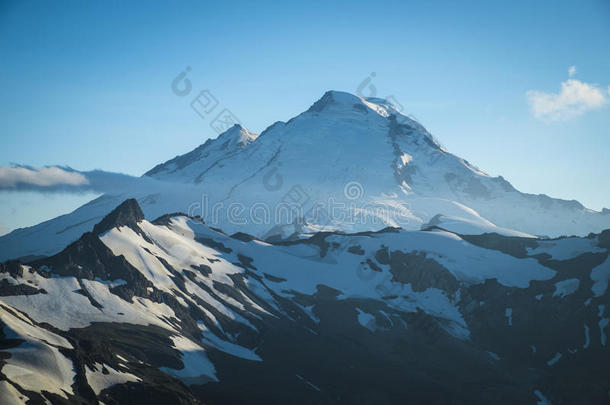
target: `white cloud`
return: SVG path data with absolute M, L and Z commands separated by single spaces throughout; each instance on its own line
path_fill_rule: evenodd
M 51 166 L 40 168 L 35 168 L 24 166 L 14 166 L 10 167 L 0 166 L 0 191 L 34 191 L 46 193 L 74 193 L 93 192 L 113 194 L 144 192 L 159 192 L 163 190 L 172 190 L 179 186 L 174 183 L 163 182 L 149 177 L 137 177 L 120 173 L 105 172 L 100 170 L 86 171 L 78 171 L 67 167 Z
M 27 167 L 18 166 L 14 167 L 0 167 L 0 188 L 4 189 L 19 188 L 25 185 L 41 187 L 70 186 L 80 186 L 88 184 L 87 178 L 81 174 L 76 172 L 63 169 L 59 167 L 45 167 L 37 169 Z
M 568 70 L 569 76 L 569 77 L 573 77 L 576 73 L 577 71 L 576 66 L 570 66 Z
M 536 118 L 546 122 L 566 120 L 580 116 L 585 112 L 603 107 L 608 101 L 603 90 L 599 88 L 594 84 L 589 84 L 573 79 L 569 79 L 561 83 L 561 91 L 558 93 L 547 93 L 542 91 L 534 90 L 527 91 L 526 95 L 532 112 Z

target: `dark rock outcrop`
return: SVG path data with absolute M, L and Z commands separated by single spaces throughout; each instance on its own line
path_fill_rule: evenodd
M 610 249 L 610 229 L 601 232 L 598 237 L 598 246 L 603 248 Z
M 94 226 L 93 231 L 94 235 L 98 235 L 116 227 L 127 226 L 137 231 L 137 223 L 145 219 L 144 215 L 139 205 L 135 199 L 128 199 L 123 202 L 104 218 L 101 222 Z

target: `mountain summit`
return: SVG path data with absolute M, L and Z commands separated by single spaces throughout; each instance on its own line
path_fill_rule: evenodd
M 132 227 L 136 226 L 138 222 L 144 219 L 144 215 L 140 207 L 135 199 L 128 199 L 112 211 L 99 223 L 93 228 L 93 233 L 98 235 L 109 230 L 110 229 L 121 226 L 127 226 Z

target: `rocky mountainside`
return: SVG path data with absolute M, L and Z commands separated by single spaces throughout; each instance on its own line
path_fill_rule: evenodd
M 491 177 L 471 164 L 445 150 L 421 124 L 403 115 L 385 100 L 361 98 L 347 93 L 330 91 L 303 113 L 285 122 L 276 122 L 258 136 L 237 125 L 192 151 L 155 167 L 144 176 L 149 182 L 121 195 L 105 195 L 68 214 L 26 229 L 20 229 L 0 238 L 0 260 L 55 254 L 98 222 L 113 208 L 129 197 L 137 199 L 146 218 L 151 220 L 168 212 L 184 212 L 192 216 L 200 216 L 209 224 L 230 233 L 245 232 L 263 239 L 274 238 L 305 237 L 319 231 L 357 232 L 383 229 L 388 226 L 417 231 L 438 215 L 468 222 L 475 228 L 513 235 L 533 235 L 555 237 L 563 235 L 584 235 L 610 228 L 610 211 L 597 212 L 587 209 L 577 202 L 554 199 L 547 196 L 521 193 L 502 177 Z
M 579 237 L 549 239 L 464 232 L 476 225 L 456 218 L 437 216 L 418 232 L 393 228 L 361 233 L 320 232 L 303 239 L 270 243 L 244 233 L 226 234 L 184 214 L 169 214 L 148 222 L 136 201 L 128 199 L 58 254 L 26 263 L 10 261 L 0 265 L 0 404 L 125 403 L 225 404 L 230 403 L 441 403 L 470 404 L 507 403 L 597 404 L 610 402 L 608 332 L 610 301 L 610 231 Z

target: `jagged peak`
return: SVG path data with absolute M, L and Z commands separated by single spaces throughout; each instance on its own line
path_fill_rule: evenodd
M 145 219 L 144 215 L 137 201 L 134 198 L 126 200 L 118 206 L 112 211 L 100 222 L 94 226 L 93 231 L 94 234 L 98 235 L 114 228 L 122 226 L 126 226 L 134 228 L 137 227 L 137 223 Z
M 249 131 L 238 123 L 236 123 L 230 128 L 218 136 L 217 140 L 227 142 L 227 141 L 240 144 L 244 146 L 253 141 L 258 137 L 258 134 L 253 133 Z

